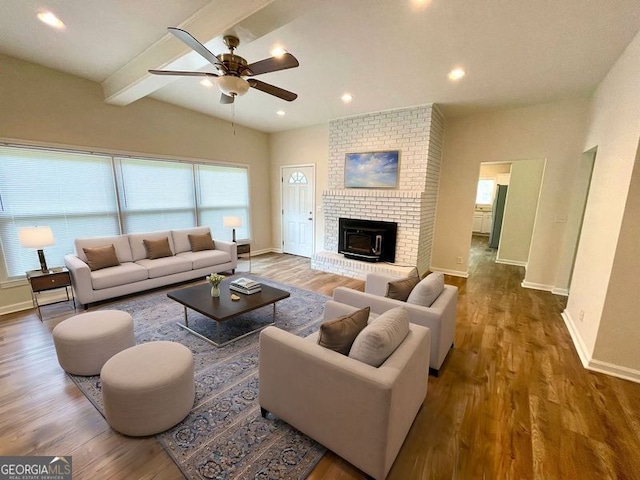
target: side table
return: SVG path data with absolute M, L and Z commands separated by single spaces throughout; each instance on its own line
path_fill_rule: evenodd
M 41 306 L 72 300 L 75 311 L 75 299 L 71 282 L 70 272 L 65 267 L 58 267 L 50 269 L 45 272 L 38 270 L 27 271 L 26 275 L 31 288 L 33 302 L 36 307 L 38 316 L 42 320 Z M 66 300 L 62 300 L 41 305 L 38 300 L 39 294 L 46 291 L 65 288 Z
M 249 267 L 247 271 L 251 273 L 251 246 L 249 242 L 245 244 L 237 244 L 237 254 L 238 260 L 244 260 L 248 261 Z

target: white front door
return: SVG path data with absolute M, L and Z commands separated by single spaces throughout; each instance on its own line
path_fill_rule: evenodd
M 315 166 L 282 167 L 282 215 L 283 237 L 283 252 L 307 257 L 311 257 L 313 253 L 313 213 L 315 184 L 314 180 Z

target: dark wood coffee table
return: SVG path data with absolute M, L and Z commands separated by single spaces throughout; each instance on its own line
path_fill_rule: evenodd
M 208 283 L 184 288 L 167 293 L 168 297 L 184 306 L 185 325 L 177 323 L 182 328 L 218 347 L 224 346 L 265 328 L 275 323 L 276 303 L 290 296 L 289 292 L 263 284 L 261 292 L 248 295 L 230 291 L 229 286 L 231 279 L 226 279 L 220 285 L 220 297 L 213 298 L 210 293 L 211 287 Z M 256 309 L 270 305 L 273 304 L 273 321 L 256 329 L 242 334 L 223 343 L 220 342 L 220 323 L 224 322 Z M 216 321 L 216 341 L 201 334 L 189 328 L 187 308 L 189 308 L 215 321 Z M 232 292 L 241 298 L 237 301 L 230 300 Z

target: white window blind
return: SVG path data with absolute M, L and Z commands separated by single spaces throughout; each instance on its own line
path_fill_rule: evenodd
M 175 161 L 123 158 L 104 155 L 24 147 L 0 146 L 0 239 L 7 278 L 23 276 L 26 271 L 40 268 L 36 250 L 23 248 L 19 243 L 18 232 L 19 227 L 50 226 L 55 238 L 55 245 L 44 249 L 48 267 L 64 266 L 64 255 L 74 252 L 74 238 L 104 236 L 207 225 L 211 228 L 214 238 L 231 240 L 232 231 L 223 227 L 223 216 L 234 215 L 242 218 L 243 226 L 235 230 L 239 239 L 250 239 L 248 169 L 243 167 L 204 165 Z
M 157 231 L 192 227 L 196 225 L 195 210 L 195 199 L 193 173 L 193 165 L 187 163 L 121 158 L 116 158 L 118 182 L 124 233 Z
M 196 165 L 198 190 L 198 224 L 210 226 L 214 237 L 230 241 L 232 237 L 232 231 L 223 227 L 223 216 L 239 216 L 242 220 L 242 226 L 236 229 L 236 238 L 241 241 L 250 239 L 249 218 L 249 188 L 248 169 L 243 167 L 220 166 L 214 165 Z
M 50 226 L 54 234 L 55 245 L 44 249 L 48 267 L 64 265 L 63 256 L 74 251 L 73 240 L 78 237 L 109 235 L 119 234 L 117 205 L 110 157 L 97 155 L 0 146 L 0 234 L 7 277 L 21 276 L 28 270 L 39 269 L 39 262 L 35 250 L 22 248 L 18 239 L 18 228 L 33 226 Z

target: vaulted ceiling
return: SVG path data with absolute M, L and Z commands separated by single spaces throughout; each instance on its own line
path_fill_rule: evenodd
M 3 0 L 0 18 L 0 52 L 101 83 L 107 102 L 123 106 L 146 96 L 268 132 L 273 132 L 322 123 L 334 118 L 428 103 L 438 103 L 449 117 L 482 110 L 540 103 L 590 94 L 640 29 L 640 0 L 479 0 L 133 0 Z M 206 60 L 166 31 L 168 26 L 184 28 L 216 54 L 227 52 L 221 37 L 231 32 L 242 40 L 236 53 L 252 62 L 269 57 L 273 48 L 279 45 L 299 59 L 299 68 L 261 75 L 259 79 L 297 93 L 298 100 L 287 102 L 253 89 L 230 105 L 219 104 L 220 91 L 202 86 L 198 77 L 161 77 L 149 75 L 148 69 L 216 71 Z M 44 10 L 54 12 L 66 27 L 54 29 L 37 20 L 36 14 Z M 455 82 L 446 74 L 458 66 L 467 74 Z M 344 92 L 353 95 L 350 104 L 340 101 Z

